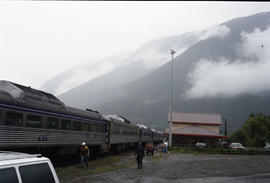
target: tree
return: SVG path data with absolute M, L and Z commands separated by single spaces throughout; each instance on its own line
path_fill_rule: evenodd
M 270 142 L 270 116 L 268 116 L 261 114 L 255 114 L 251 113 L 248 120 L 246 121 L 241 130 L 239 130 L 231 134 L 229 141 L 239 142 L 246 146 L 258 147 L 262 147 L 264 146 L 266 141 Z
M 243 131 L 244 130 L 239 130 L 231 134 L 230 138 L 229 139 L 230 142 L 239 142 L 243 145 L 245 146 L 246 144 L 246 137 Z
M 246 145 L 256 147 L 261 147 L 265 145 L 265 141 L 269 139 L 270 137 L 270 120 L 269 116 L 266 116 L 262 114 L 252 114 L 243 126 L 243 133 L 245 134 L 246 138 Z

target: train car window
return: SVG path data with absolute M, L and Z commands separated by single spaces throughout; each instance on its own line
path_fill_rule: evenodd
M 33 115 L 29 115 L 27 116 L 26 125 L 27 127 L 40 128 L 41 126 L 41 118 L 42 117 Z
M 15 168 L 11 167 L 13 168 L 6 168 L 0 169 L 0 182 L 3 183 L 18 183 L 18 180 Z
M 48 164 L 49 163 L 42 163 L 38 164 L 35 164 L 20 166 L 19 169 L 21 175 L 22 181 L 22 183 L 55 183 L 55 181 L 52 173 Z
M 114 126 L 114 133 L 117 134 L 118 134 L 118 127 Z
M 97 132 L 97 125 L 96 124 L 92 124 L 91 127 L 92 132 Z
M 100 132 L 100 125 L 98 124 L 96 124 L 96 132 Z
M 66 130 L 70 130 L 71 128 L 71 121 L 69 120 L 62 120 L 61 123 L 61 129 Z
M 5 125 L 16 126 L 22 126 L 23 120 L 23 114 L 15 112 L 7 112 L 5 121 Z
M 119 129 L 119 134 L 122 134 L 123 132 L 123 128 L 121 126 Z
M 91 132 L 91 124 L 87 123 L 83 123 L 82 126 L 83 131 L 86 131 Z
M 81 122 L 76 121 L 72 121 L 72 130 L 82 131 L 81 130 Z
M 100 124 L 99 123 L 97 131 L 100 132 L 102 132 L 102 125 Z
M 112 125 L 110 131 L 111 129 L 111 133 L 115 133 L 115 127 L 113 126 Z
M 101 127 L 102 132 L 106 132 L 106 125 L 102 125 L 102 129 Z
M 57 118 L 53 118 L 49 117 L 47 119 L 47 129 L 58 129 L 59 124 L 59 120 Z

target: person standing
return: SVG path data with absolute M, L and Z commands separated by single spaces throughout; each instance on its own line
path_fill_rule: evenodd
M 85 163 L 86 167 L 88 167 L 88 159 L 90 155 L 90 151 L 88 147 L 85 142 L 82 142 L 80 151 L 81 159 L 81 165 L 83 169 Z
M 168 142 L 166 141 L 164 142 L 165 146 L 165 153 L 169 152 L 168 151 Z
M 143 158 L 145 154 L 145 150 L 141 142 L 139 142 L 135 155 L 137 155 L 136 161 L 137 160 L 138 169 L 141 169 L 143 165 L 142 162 Z

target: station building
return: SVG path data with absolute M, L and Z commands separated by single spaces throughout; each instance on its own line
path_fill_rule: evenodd
M 221 139 L 227 138 L 228 137 L 221 134 L 220 133 L 220 129 L 219 129 L 222 124 L 221 116 L 218 114 L 209 114 L 187 113 L 183 113 L 173 112 L 172 115 L 172 145 L 190 146 L 194 146 L 196 142 L 203 142 L 207 144 L 205 145 L 212 146 L 218 146 Z M 169 129 L 167 129 L 165 134 L 168 135 L 169 133 Z M 169 119 L 170 117 L 169 115 L 168 122 L 169 124 Z

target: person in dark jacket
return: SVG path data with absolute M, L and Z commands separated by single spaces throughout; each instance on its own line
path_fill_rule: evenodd
M 139 142 L 138 147 L 137 147 L 135 155 L 137 155 L 136 159 L 138 163 L 138 169 L 141 169 L 143 165 L 142 166 L 142 161 L 145 154 L 145 150 L 141 142 Z

